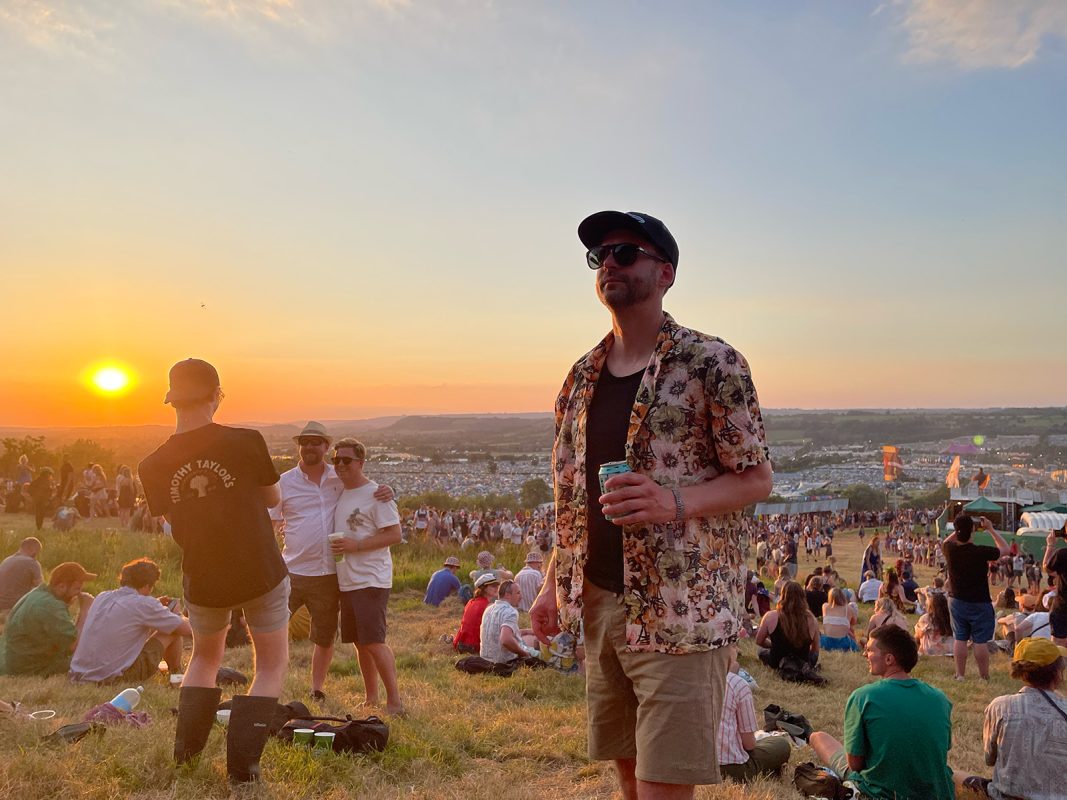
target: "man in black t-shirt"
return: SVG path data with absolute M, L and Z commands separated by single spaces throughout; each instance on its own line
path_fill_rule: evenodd
M 995 616 L 988 584 L 988 564 L 1007 554 L 1010 549 L 1001 535 L 993 527 L 989 519 L 982 517 L 978 520 L 983 529 L 991 535 L 997 546 L 976 545 L 971 540 L 974 527 L 974 519 L 964 513 L 954 519 L 954 532 L 943 541 L 942 548 L 946 562 L 950 586 L 949 607 L 954 637 L 954 654 L 957 680 L 965 680 L 968 642 L 973 643 L 975 660 L 982 680 L 989 678 L 989 655 L 988 642 L 994 637 Z
M 212 421 L 223 396 L 215 368 L 203 360 L 191 359 L 177 363 L 170 371 L 170 389 L 164 401 L 174 407 L 177 421 L 175 434 L 139 465 L 139 474 L 151 512 L 168 518 L 175 541 L 182 550 L 183 585 L 193 639 L 193 651 L 180 692 L 174 755 L 179 765 L 197 757 L 206 744 L 221 695 L 215 680 L 224 655 L 226 633 L 233 608 L 242 608 L 251 633 L 254 650 L 255 674 L 247 695 L 234 695 L 227 732 L 227 767 L 231 782 L 242 783 L 259 778 L 259 761 L 275 711 L 288 663 L 289 578 L 266 510 L 279 504 L 278 476 L 261 434 L 253 430 L 220 426 Z

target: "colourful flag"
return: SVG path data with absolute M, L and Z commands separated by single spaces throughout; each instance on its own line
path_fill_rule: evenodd
M 888 445 L 882 447 L 884 480 L 890 482 L 898 479 L 902 470 L 903 466 L 899 456 L 898 448 L 894 446 Z
M 946 486 L 949 488 L 959 488 L 960 457 L 956 455 L 946 476 Z

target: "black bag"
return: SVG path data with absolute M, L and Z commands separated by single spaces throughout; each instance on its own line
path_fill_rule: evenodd
M 268 730 L 270 735 L 277 735 L 284 725 L 289 721 L 295 719 L 307 719 L 312 717 L 311 712 L 306 705 L 298 701 L 293 701 L 287 704 L 277 704 L 274 715 Z M 226 700 L 218 704 L 218 710 L 232 709 L 232 700 Z
M 249 681 L 247 677 L 242 673 L 234 669 L 223 666 L 217 671 L 216 681 L 219 686 L 228 685 L 246 685 Z
M 787 655 L 782 657 L 777 668 L 777 673 L 780 679 L 791 682 L 804 683 L 820 686 L 825 685 L 827 681 L 816 670 L 808 661 Z
M 515 671 L 518 665 L 516 661 L 504 663 L 493 663 L 475 654 L 461 659 L 455 663 L 455 669 L 471 674 L 489 674 L 504 677 L 510 677 Z
M 297 719 L 292 719 L 285 723 L 277 733 L 279 739 L 291 743 L 293 739 L 293 732 L 298 729 L 310 729 L 316 732 L 334 732 L 333 752 L 361 753 L 384 750 L 388 743 L 389 733 L 388 725 L 377 716 L 371 716 L 364 719 L 353 719 L 350 715 L 345 718 L 323 716 L 311 716 Z
M 770 704 L 764 710 L 764 730 L 768 732 L 780 730 L 806 742 L 814 729 L 804 715 L 791 712 L 774 704 Z
M 802 795 L 809 798 L 825 798 L 825 800 L 850 800 L 854 795 L 853 791 L 844 786 L 840 778 L 827 768 L 815 764 L 811 762 L 804 762 L 796 766 L 794 773 L 793 784 Z

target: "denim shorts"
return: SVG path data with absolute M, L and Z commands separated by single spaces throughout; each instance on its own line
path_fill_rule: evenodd
M 975 644 L 983 644 L 989 642 L 993 638 L 995 626 L 995 613 L 991 602 L 979 602 L 965 601 L 950 596 L 949 601 L 949 609 L 954 637 L 956 641 L 969 641 Z

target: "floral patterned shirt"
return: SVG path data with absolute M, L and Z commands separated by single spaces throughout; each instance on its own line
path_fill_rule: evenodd
M 762 416 L 746 359 L 723 340 L 681 327 L 666 313 L 657 344 L 637 391 L 626 442 L 627 461 L 634 472 L 645 474 L 663 486 L 680 487 L 704 483 L 728 471 L 739 473 L 768 459 Z M 743 606 L 744 561 L 740 545 L 741 511 L 708 517 L 690 517 L 683 522 L 623 526 L 623 571 L 627 650 L 678 654 L 703 651 L 726 645 L 737 638 Z M 557 518 L 556 585 L 561 628 L 577 634 L 581 618 L 585 560 L 587 555 L 586 430 L 588 409 L 614 337 L 612 332 L 572 367 L 556 401 L 553 464 Z

